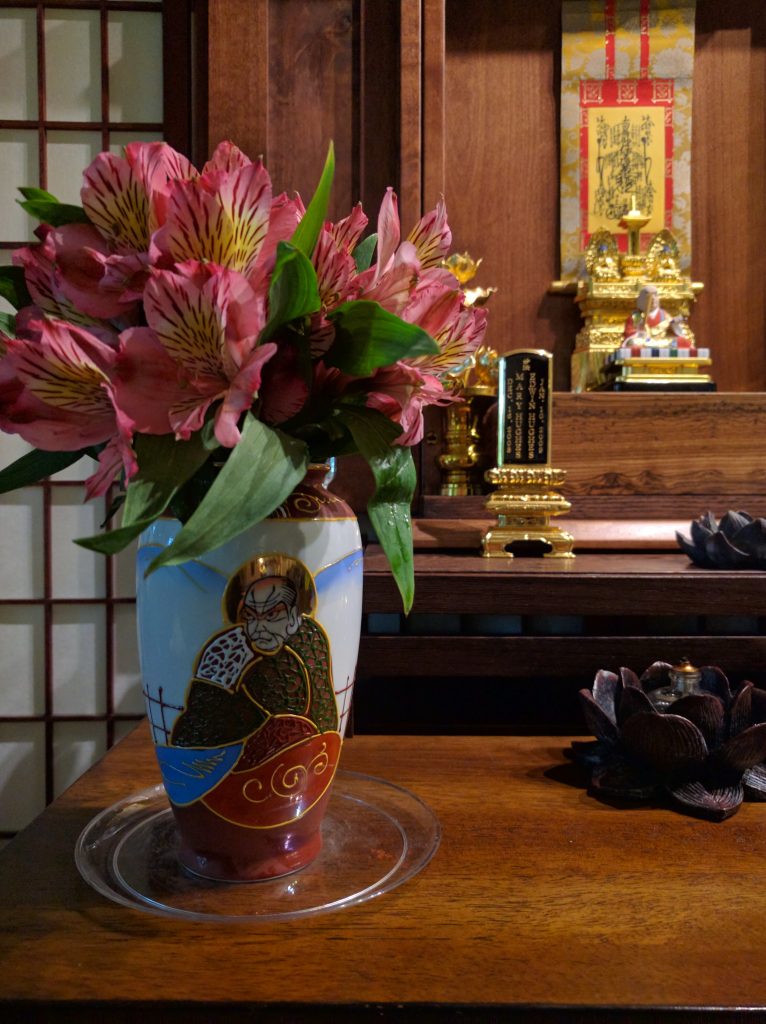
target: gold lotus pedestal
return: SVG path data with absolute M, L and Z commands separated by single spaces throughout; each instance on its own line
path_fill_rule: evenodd
M 574 537 L 550 522 L 550 518 L 570 511 L 571 504 L 555 490 L 564 483 L 566 475 L 564 470 L 545 467 L 502 465 L 488 470 L 484 478 L 497 489 L 490 496 L 485 509 L 499 520 L 483 537 L 482 552 L 485 557 L 513 557 L 512 547 L 516 544 L 536 544 L 551 549 L 543 552 L 544 557 L 573 558 Z

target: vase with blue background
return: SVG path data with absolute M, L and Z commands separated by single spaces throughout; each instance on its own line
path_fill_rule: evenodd
M 246 881 L 279 877 L 305 867 L 321 852 L 321 827 L 349 715 L 360 633 L 362 598 L 362 549 L 357 521 L 349 505 L 324 487 L 328 467 L 312 467 L 304 480 L 270 517 L 199 559 L 178 566 L 162 567 L 144 579 L 144 571 L 160 549 L 171 543 L 181 527 L 177 520 L 159 519 L 141 536 L 138 553 L 137 590 L 140 657 L 147 711 L 163 782 L 177 822 L 180 861 L 187 870 L 211 880 Z

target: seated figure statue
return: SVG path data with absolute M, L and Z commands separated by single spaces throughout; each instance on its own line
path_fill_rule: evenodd
M 650 284 L 643 287 L 638 294 L 635 308 L 625 322 L 623 336 L 627 345 L 648 348 L 658 348 L 689 349 L 693 344 L 693 339 L 686 318 L 682 316 L 670 317 L 660 304 L 659 292 L 655 285 Z

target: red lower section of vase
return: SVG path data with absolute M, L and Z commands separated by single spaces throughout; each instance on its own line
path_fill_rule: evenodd
M 300 870 L 314 860 L 321 850 L 321 823 L 330 792 L 329 788 L 304 816 L 290 823 L 268 828 L 246 828 L 226 821 L 210 810 L 201 800 L 185 807 L 173 806 L 181 840 L 179 858 L 184 867 L 197 875 L 215 880 L 244 882 L 275 878 Z

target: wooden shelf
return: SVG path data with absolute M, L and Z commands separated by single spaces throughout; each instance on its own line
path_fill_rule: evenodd
M 766 576 L 758 571 L 708 571 L 692 566 L 684 554 L 600 554 L 584 553 L 571 560 L 539 559 L 484 559 L 477 555 L 430 552 L 415 554 L 416 590 L 413 612 L 441 613 L 639 616 L 696 615 L 766 615 Z M 364 609 L 368 612 L 401 612 L 401 603 L 383 552 L 373 545 L 366 551 Z

